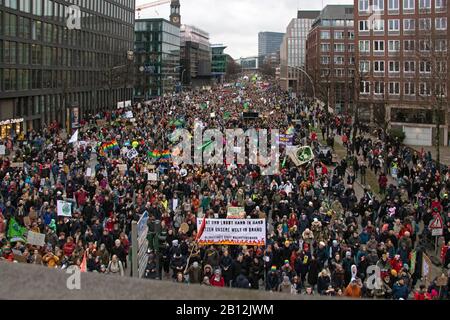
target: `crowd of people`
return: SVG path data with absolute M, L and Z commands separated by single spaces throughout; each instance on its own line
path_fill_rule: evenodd
M 244 79 L 238 85 L 216 86 L 212 90 L 173 94 L 127 108 L 86 117 L 75 143 L 70 143 L 57 127 L 27 133 L 24 142 L 9 143 L 8 156 L 0 156 L 0 260 L 42 265 L 51 268 L 66 268 L 72 264 L 91 272 L 121 276 L 131 275 L 131 224 L 147 212 L 149 219 L 149 257 L 144 277 L 148 278 L 219 287 L 258 289 L 296 294 L 378 298 L 383 299 L 448 299 L 448 283 L 444 286 L 434 278 L 422 279 L 422 257 L 431 238 L 427 225 L 437 213 L 445 220 L 444 237 L 449 246 L 450 216 L 448 194 L 450 180 L 449 171 L 438 171 L 429 157 L 412 153 L 395 141 L 371 137 L 367 128 L 352 123 L 351 118 L 332 115 L 307 98 L 293 98 L 275 85 Z M 171 134 L 177 127 L 192 131 L 199 120 L 205 129 L 248 128 L 278 129 L 282 132 L 294 129 L 294 145 L 318 144 L 317 132 L 322 131 L 322 139 L 334 147 L 334 135 L 340 136 L 348 151 L 348 158 L 328 167 L 318 160 L 299 167 L 287 158 L 280 166 L 280 172 L 272 176 L 262 175 L 259 165 L 175 165 L 166 151 L 174 146 Z M 197 229 L 197 218 L 205 215 L 209 218 L 227 218 L 228 207 L 244 207 L 247 219 L 267 219 L 267 238 L 265 247 L 212 245 L 193 250 Z M 379 173 L 380 195 L 356 182 L 364 176 L 367 169 Z M 45 235 L 45 246 L 30 245 L 26 240 L 27 230 Z M 57 200 L 73 203 L 71 216 L 58 216 Z M 448 270 L 450 250 L 444 245 L 441 256 L 444 273 Z M 370 265 L 381 270 L 375 286 L 371 285 Z M 394 164 L 398 183 L 388 184 L 389 170 Z M 259 117 L 251 119 L 241 117 L 244 111 L 258 112 Z M 134 148 L 138 155 L 130 159 L 128 152 Z M 149 173 L 157 173 L 157 179 L 149 180 Z M 356 188 L 364 188 L 358 197 Z M 285 151 L 281 146 L 282 159 Z

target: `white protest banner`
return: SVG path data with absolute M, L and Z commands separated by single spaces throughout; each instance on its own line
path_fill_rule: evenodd
M 231 245 L 264 246 L 266 238 L 266 224 L 265 219 L 206 219 L 206 223 L 205 228 L 198 242 L 201 245 Z M 202 219 L 197 217 L 197 233 L 202 225 Z
M 32 245 L 39 246 L 44 246 L 45 244 L 45 234 L 33 232 L 34 231 L 28 231 L 27 238 L 27 243 Z
M 128 159 L 132 160 L 133 159 L 137 157 L 138 155 L 138 151 L 133 148 L 133 149 L 130 150 L 127 154 Z
M 156 173 L 148 173 L 148 181 L 158 181 L 158 174 Z
M 60 216 L 67 217 L 71 217 L 72 215 L 72 203 L 66 201 L 60 200 L 58 200 L 57 203 L 57 215 Z
M 6 149 L 5 145 L 0 145 L 0 155 L 5 155 L 6 153 Z
M 126 117 L 124 118 L 130 119 L 134 117 L 133 114 L 133 112 L 131 111 L 126 111 L 124 116 Z

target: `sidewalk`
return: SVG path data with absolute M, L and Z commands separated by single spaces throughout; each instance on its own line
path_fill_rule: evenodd
M 450 166 L 450 147 L 446 146 L 440 146 L 440 160 L 441 164 L 448 166 Z M 426 153 L 430 151 L 432 156 L 433 160 L 437 159 L 437 155 L 436 148 L 435 146 L 429 147 L 424 146 L 424 147 L 421 146 L 405 145 L 415 150 L 419 153 L 423 150 Z

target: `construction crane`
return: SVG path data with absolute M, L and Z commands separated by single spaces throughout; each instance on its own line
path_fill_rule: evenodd
M 158 0 L 160 1 L 156 1 L 149 3 L 144 4 L 136 7 L 135 11 L 136 11 L 138 15 L 138 20 L 140 17 L 140 13 L 142 10 L 161 5 L 169 3 L 171 3 L 172 0 Z

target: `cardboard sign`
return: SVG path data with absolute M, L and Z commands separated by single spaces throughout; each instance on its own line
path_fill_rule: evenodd
M 24 164 L 24 162 L 12 162 L 10 166 L 12 167 L 10 168 L 23 168 Z
M 25 226 L 29 226 L 31 225 L 31 221 L 30 217 L 27 216 L 23 218 L 23 223 L 24 221 Z
M 246 214 L 244 207 L 228 207 L 227 212 L 227 219 L 237 219 L 244 218 Z
M 156 173 L 148 173 L 148 181 L 158 181 L 158 174 Z
M 61 200 L 58 200 L 57 203 L 57 215 L 60 216 L 67 217 L 71 217 L 72 215 L 72 203 L 70 202 L 65 201 Z
M 14 260 L 18 262 L 19 263 L 27 263 L 27 258 L 22 255 L 20 255 L 14 254 L 13 256 Z
M 32 220 L 36 220 L 37 218 L 37 212 L 33 211 L 29 211 L 31 212 L 29 213 L 28 218 Z
M 133 148 L 133 149 L 130 150 L 127 154 L 128 159 L 132 160 L 132 159 L 136 158 L 139 154 L 137 150 Z
M 45 234 L 33 232 L 34 231 L 29 231 L 27 237 L 27 243 L 33 245 L 40 246 L 44 246 L 45 244 Z

